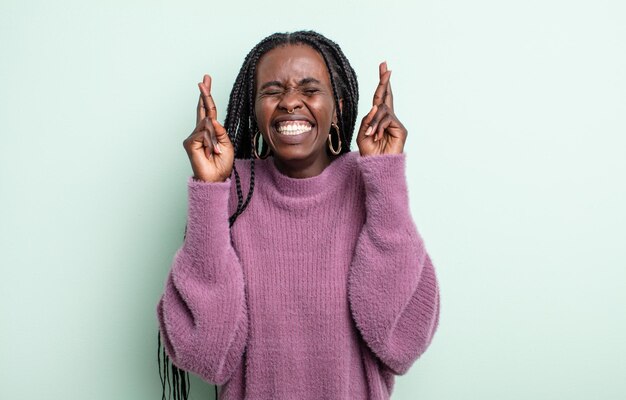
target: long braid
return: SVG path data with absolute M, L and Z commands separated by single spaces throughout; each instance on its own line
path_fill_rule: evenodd
M 333 96 L 335 104 L 339 104 L 339 97 L 337 87 L 335 83 L 335 79 L 332 72 L 328 75 L 330 76 L 331 86 L 333 90 Z M 324 49 L 315 44 L 315 49 L 319 51 L 322 56 L 329 71 L 332 71 L 331 66 L 329 61 L 329 57 Z M 342 118 L 338 118 L 338 122 L 340 138 L 343 142 L 347 142 L 345 135 L 344 123 Z M 341 116 L 341 110 L 337 107 L 337 111 Z
M 254 173 L 255 159 L 252 154 L 253 138 L 258 128 L 254 116 L 255 74 L 258 61 L 265 53 L 279 46 L 293 44 L 306 44 L 318 51 L 322 56 L 329 71 L 334 100 L 338 116 L 339 136 L 346 145 L 342 147 L 341 153 L 349 152 L 357 115 L 359 94 L 356 74 L 339 46 L 334 42 L 314 31 L 300 31 L 291 33 L 276 33 L 267 37 L 258 43 L 247 55 L 237 77 L 231 93 L 225 127 L 235 148 L 235 158 L 246 159 L 251 159 L 250 167 L 251 171 L 250 187 L 244 203 L 238 171 L 235 174 L 238 197 L 237 211 L 229 218 L 232 223 L 246 208 L 254 191 Z M 343 107 L 340 107 L 340 98 L 343 102 Z M 261 151 L 266 147 L 265 142 Z M 244 135 L 248 140 L 243 140 Z
M 254 136 L 258 129 L 257 123 L 254 116 L 255 78 L 257 64 L 264 54 L 277 47 L 294 44 L 305 44 L 316 50 L 321 54 L 328 69 L 338 118 L 339 136 L 343 143 L 341 153 L 349 152 L 357 116 L 359 95 L 357 77 L 355 72 L 339 46 L 328 38 L 314 31 L 298 31 L 291 33 L 275 33 L 261 40 L 246 56 L 231 90 L 224 126 L 234 147 L 235 158 L 250 160 L 250 175 L 249 190 L 244 202 L 240 177 L 234 161 L 233 165 L 238 201 L 236 210 L 229 218 L 229 228 L 231 228 L 237 218 L 247 207 L 253 194 L 255 181 L 255 157 L 253 156 Z M 175 400 L 188 400 L 190 386 L 188 372 L 176 367 L 171 361 L 161 343 L 161 336 L 159 331 L 157 359 L 162 386 L 162 400 L 166 400 L 166 393 L 170 393 L 167 398 Z M 267 149 L 267 143 L 263 142 L 261 154 Z M 215 385 L 215 399 L 219 395 Z M 173 382 L 170 385 L 170 369 Z M 185 227 L 185 238 L 188 227 Z M 340 98 L 343 104 L 340 108 Z

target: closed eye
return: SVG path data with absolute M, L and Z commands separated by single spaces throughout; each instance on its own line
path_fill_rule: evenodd
M 283 92 L 279 90 L 267 90 L 262 92 L 261 95 L 266 96 L 274 96 L 279 95 Z
M 307 88 L 303 90 L 303 93 L 307 95 L 312 95 L 316 94 L 320 92 L 320 90 L 316 88 Z

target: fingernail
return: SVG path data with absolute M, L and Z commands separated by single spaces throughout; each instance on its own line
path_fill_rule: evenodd
M 217 144 L 216 142 L 215 147 L 216 149 L 218 154 L 221 154 L 222 153 L 221 149 L 218 142 Z
M 365 136 L 367 136 L 371 135 L 372 131 L 372 127 L 370 126 L 365 132 Z

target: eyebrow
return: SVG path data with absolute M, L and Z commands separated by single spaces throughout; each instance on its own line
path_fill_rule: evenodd
M 298 86 L 303 86 L 309 84 L 321 84 L 321 82 L 320 81 L 316 79 L 311 77 L 301 79 L 298 83 Z M 271 82 L 267 82 L 261 86 L 260 90 L 273 86 L 283 87 L 284 86 L 281 82 L 277 81 L 269 81 Z

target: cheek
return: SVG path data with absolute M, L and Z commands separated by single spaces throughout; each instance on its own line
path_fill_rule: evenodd
M 271 115 L 271 107 L 267 103 L 267 101 L 261 100 L 255 103 L 255 113 L 257 124 L 260 129 L 265 129 L 264 128 L 268 122 Z
M 330 102 L 326 99 L 320 99 L 319 101 L 315 101 L 311 102 L 309 106 L 312 111 L 315 115 L 318 123 L 329 128 L 332 121 L 334 108 L 332 102 Z

